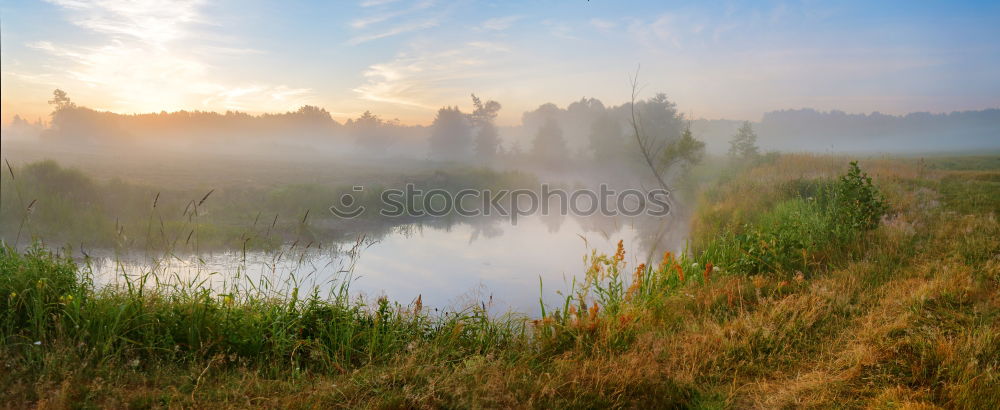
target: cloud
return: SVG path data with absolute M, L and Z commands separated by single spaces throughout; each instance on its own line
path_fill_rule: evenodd
M 373 9 L 369 15 L 355 19 L 350 23 L 350 27 L 355 30 L 364 30 L 372 27 L 371 31 L 358 34 L 349 39 L 347 45 L 357 45 L 371 41 L 438 26 L 444 18 L 445 13 L 434 9 L 436 2 L 432 0 L 419 1 L 411 7 L 406 9 L 397 9 L 391 10 L 383 6 L 393 1 L 380 1 L 376 2 L 368 1 L 360 4 L 364 7 L 372 7 Z
M 511 16 L 492 18 L 485 21 L 479 27 L 484 30 L 499 31 L 505 30 L 512 26 L 516 22 L 522 18 L 522 16 L 513 15 Z
M 577 37 L 573 35 L 573 30 L 571 26 L 567 23 L 550 20 L 545 20 L 541 23 L 549 28 L 550 34 L 556 37 L 567 39 L 577 39 Z
M 507 45 L 500 43 L 485 41 L 472 41 L 464 44 L 470 47 L 490 51 L 507 52 L 511 50 Z
M 198 8 L 203 2 L 199 0 L 184 0 L 169 2 L 142 0 L 137 1 L 117 0 L 105 0 L 97 2 L 87 2 L 72 0 L 46 0 L 51 3 L 75 13 L 69 18 L 71 23 L 94 32 L 120 37 L 126 37 L 152 45 L 162 45 L 186 36 L 185 25 L 189 23 L 204 22 L 198 12 Z
M 401 15 L 405 13 L 405 11 L 398 11 L 392 12 L 384 13 L 353 20 L 350 24 L 352 28 L 357 29 L 362 29 L 374 24 L 380 23 L 387 20 L 394 18 Z
M 388 28 L 380 32 L 353 37 L 347 43 L 351 45 L 356 45 L 375 40 L 389 37 L 409 32 L 430 28 L 439 25 L 440 21 L 436 19 L 428 19 L 420 21 L 408 22 L 403 24 Z
M 467 43 L 460 47 L 434 51 L 428 51 L 422 45 L 413 47 L 411 51 L 398 54 L 393 60 L 371 65 L 364 71 L 365 83 L 353 89 L 363 100 L 379 102 L 424 110 L 432 110 L 449 101 L 466 97 L 472 83 L 481 84 L 483 80 L 500 76 L 501 56 L 505 55 L 509 49 L 506 45 L 490 42 L 475 41 Z
M 682 47 L 681 33 L 701 33 L 705 27 L 699 24 L 694 23 L 692 18 L 681 18 L 672 14 L 666 13 L 658 16 L 653 20 L 633 19 L 628 26 L 628 31 L 639 44 L 651 49 L 662 49 L 664 44 L 668 44 L 677 50 Z
M 361 2 L 360 5 L 362 7 L 370 7 L 381 6 L 399 1 L 400 0 L 367 0 Z
M 611 21 L 597 18 L 593 18 L 589 21 L 591 25 L 601 31 L 606 32 L 610 31 L 617 27 L 618 23 Z
M 97 108 L 119 111 L 158 111 L 164 109 L 231 109 L 260 110 L 287 109 L 304 103 L 312 93 L 308 89 L 261 83 L 252 85 L 238 84 L 215 78 L 213 68 L 202 56 L 222 54 L 233 56 L 260 54 L 258 50 L 208 42 L 199 30 L 212 20 L 201 13 L 202 0 L 192 0 L 171 2 L 111 0 L 88 2 L 69 0 L 47 0 L 68 12 L 67 20 L 74 25 L 99 36 L 100 40 L 92 45 L 58 44 L 48 41 L 36 41 L 26 45 L 50 55 L 59 60 L 59 68 L 53 70 L 64 88 L 95 92 L 104 100 Z

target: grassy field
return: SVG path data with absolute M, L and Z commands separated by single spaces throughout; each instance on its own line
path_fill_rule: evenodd
M 104 179 L 100 168 L 90 164 L 85 171 L 50 160 L 42 160 L 18 166 L 5 163 L 0 182 L 0 238 L 11 244 L 24 244 L 37 237 L 51 245 L 69 245 L 77 249 L 154 250 L 169 252 L 194 252 L 224 249 L 272 249 L 289 242 L 317 243 L 350 240 L 360 231 L 371 235 L 388 230 L 400 223 L 378 217 L 380 190 L 413 184 L 419 189 L 439 188 L 453 192 L 467 188 L 513 189 L 538 187 L 538 179 L 530 173 L 451 164 L 408 169 L 392 176 L 385 175 L 385 171 L 363 175 L 364 171 L 354 170 L 354 175 L 326 180 L 303 169 L 283 172 L 283 167 L 270 164 L 248 174 L 251 180 L 270 172 L 278 173 L 284 182 L 263 181 L 258 186 L 246 181 L 234 183 L 239 169 L 227 171 L 228 175 L 218 175 L 210 168 L 193 169 L 186 178 L 196 179 L 199 172 L 208 175 L 198 184 L 165 183 L 161 180 L 172 174 L 170 169 L 139 178 L 134 165 L 114 168 L 124 174 L 134 174 L 132 183 L 119 178 Z M 355 220 L 336 219 L 329 209 L 345 193 L 351 193 L 357 202 L 370 210 Z M 325 229 L 312 229 L 312 221 L 324 221 Z M 356 185 L 366 186 L 366 191 L 359 193 L 351 190 Z M 324 169 L 315 163 L 313 169 Z
M 0 361 L 0 387 L 7 407 L 247 407 L 585 407 L 747 407 L 1000 408 L 1000 237 L 1000 173 L 995 160 L 862 159 L 856 168 L 847 157 L 775 155 L 702 188 L 688 252 L 629 267 L 622 248 L 588 255 L 590 269 L 582 273 L 561 306 L 547 306 L 541 318 L 491 317 L 478 307 L 446 314 L 427 312 L 418 301 L 406 306 L 383 299 L 366 304 L 348 297 L 346 285 L 337 298 L 325 299 L 295 293 L 267 296 L 249 291 L 217 296 L 199 288 L 161 289 L 139 286 L 94 290 L 79 266 L 42 249 L 19 253 L 7 248 L 0 255 Z

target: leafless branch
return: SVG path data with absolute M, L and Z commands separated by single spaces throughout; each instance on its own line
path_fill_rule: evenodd
M 669 192 L 670 190 L 654 160 L 655 157 L 653 148 L 656 143 L 655 139 L 651 138 L 643 133 L 640 120 L 640 115 L 636 108 L 639 93 L 638 76 L 638 69 L 637 67 L 636 74 L 630 77 L 632 89 L 630 109 L 631 111 L 631 123 L 636 140 L 645 161 L 661 188 Z M 662 152 L 665 147 L 661 147 L 656 153 Z

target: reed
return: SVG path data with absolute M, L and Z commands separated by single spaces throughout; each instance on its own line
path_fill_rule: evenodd
M 995 408 L 1000 406 L 1000 310 L 996 304 L 1000 281 L 1000 224 L 996 219 L 997 178 L 981 176 L 988 171 L 923 166 L 908 160 L 863 161 L 872 183 L 841 158 L 781 154 L 705 188 L 688 249 L 631 265 L 624 246 L 589 253 L 585 272 L 564 291 L 564 299 L 532 320 L 513 314 L 491 315 L 484 305 L 434 313 L 421 297 L 405 305 L 386 299 L 366 300 L 350 296 L 351 264 L 326 296 L 307 285 L 309 277 L 280 282 L 277 276 L 254 283 L 232 279 L 223 290 L 209 286 L 211 275 L 177 281 L 150 273 L 126 276 L 120 286 L 96 287 L 87 266 L 40 246 L 20 250 L 5 245 L 0 253 L 0 384 L 6 405 L 134 407 L 722 407 L 901 407 Z M 305 236 L 280 247 L 276 257 L 298 260 L 313 247 Z M 886 213 L 879 215 L 876 201 L 854 208 L 856 199 L 884 197 Z M 845 204 L 837 194 L 876 188 L 879 195 L 856 194 Z M 360 237 L 348 254 L 361 255 L 367 240 Z

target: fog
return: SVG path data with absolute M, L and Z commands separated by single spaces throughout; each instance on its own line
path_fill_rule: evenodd
M 581 161 L 617 162 L 630 143 L 630 103 L 608 103 L 589 97 L 563 104 L 545 103 L 521 115 L 520 126 L 496 126 L 494 120 L 503 103 L 472 96 L 467 107 L 441 107 L 429 126 L 407 125 L 369 111 L 339 123 L 323 107 L 307 106 L 285 113 L 248 114 L 236 111 L 219 112 L 186 111 L 132 114 L 101 112 L 74 103 L 64 94 L 53 102 L 52 117 L 30 121 L 15 114 L 11 122 L 2 126 L 2 138 L 8 158 L 21 149 L 39 153 L 116 153 L 190 156 L 211 153 L 224 157 L 345 158 L 407 158 L 417 160 L 446 161 L 504 167 L 513 163 L 537 165 L 550 169 L 574 168 L 573 163 Z M 763 151 L 804 151 L 842 153 L 909 153 L 1000 149 L 1000 109 L 938 113 L 917 112 L 899 116 L 877 113 L 846 113 L 842 111 L 821 111 L 805 108 L 768 112 L 752 123 Z M 677 139 L 685 127 L 690 127 L 696 139 L 703 141 L 709 154 L 725 154 L 741 120 L 688 118 L 663 93 L 639 102 L 646 126 L 660 138 Z
M 623 239 L 637 262 L 651 260 L 664 251 L 681 252 L 685 247 L 698 186 L 715 177 L 733 162 L 761 159 L 774 150 L 875 155 L 1000 150 L 1000 109 L 937 114 L 916 113 L 900 116 L 797 109 L 769 112 L 756 121 L 691 118 L 663 92 L 622 102 L 584 98 L 566 103 L 544 103 L 522 114 L 519 126 L 499 126 L 495 122 L 504 102 L 471 93 L 466 105 L 441 106 L 426 126 L 406 124 L 373 111 L 339 122 L 325 108 L 309 105 L 284 113 L 262 113 L 185 111 L 131 114 L 98 111 L 74 102 L 71 95 L 55 89 L 49 118 L 30 121 L 16 115 L 2 129 L 2 155 L 6 161 L 0 205 L 0 236 L 5 243 L 22 248 L 38 242 L 65 248 L 73 255 L 107 261 L 98 270 L 111 277 L 122 265 L 134 270 L 153 269 L 166 254 L 185 261 L 194 276 L 214 265 L 234 269 L 232 260 L 274 261 L 270 266 L 285 266 L 294 277 L 307 259 L 321 282 L 340 271 L 349 245 L 362 238 L 372 247 L 358 274 L 373 278 L 359 289 L 406 299 L 421 293 L 398 285 L 398 278 L 452 279 L 438 288 L 437 299 L 454 298 L 477 283 L 518 296 L 508 307 L 529 311 L 535 300 L 515 291 L 535 282 L 534 270 L 551 283 L 576 274 L 573 261 L 593 250 L 607 252 Z M 508 216 L 406 215 L 390 218 L 375 212 L 387 205 L 379 193 L 409 185 L 425 190 L 524 190 L 538 193 L 543 185 L 596 192 L 604 185 L 620 190 L 664 188 L 670 192 L 670 213 L 666 216 L 526 212 L 520 224 Z M 330 211 L 346 197 L 370 208 L 359 217 L 345 218 Z M 276 259 L 300 251 L 297 262 Z M 498 249 L 520 249 L 520 255 L 494 252 Z M 517 208 L 517 201 L 505 198 L 500 204 Z M 401 254 L 409 254 L 407 265 L 396 261 Z

